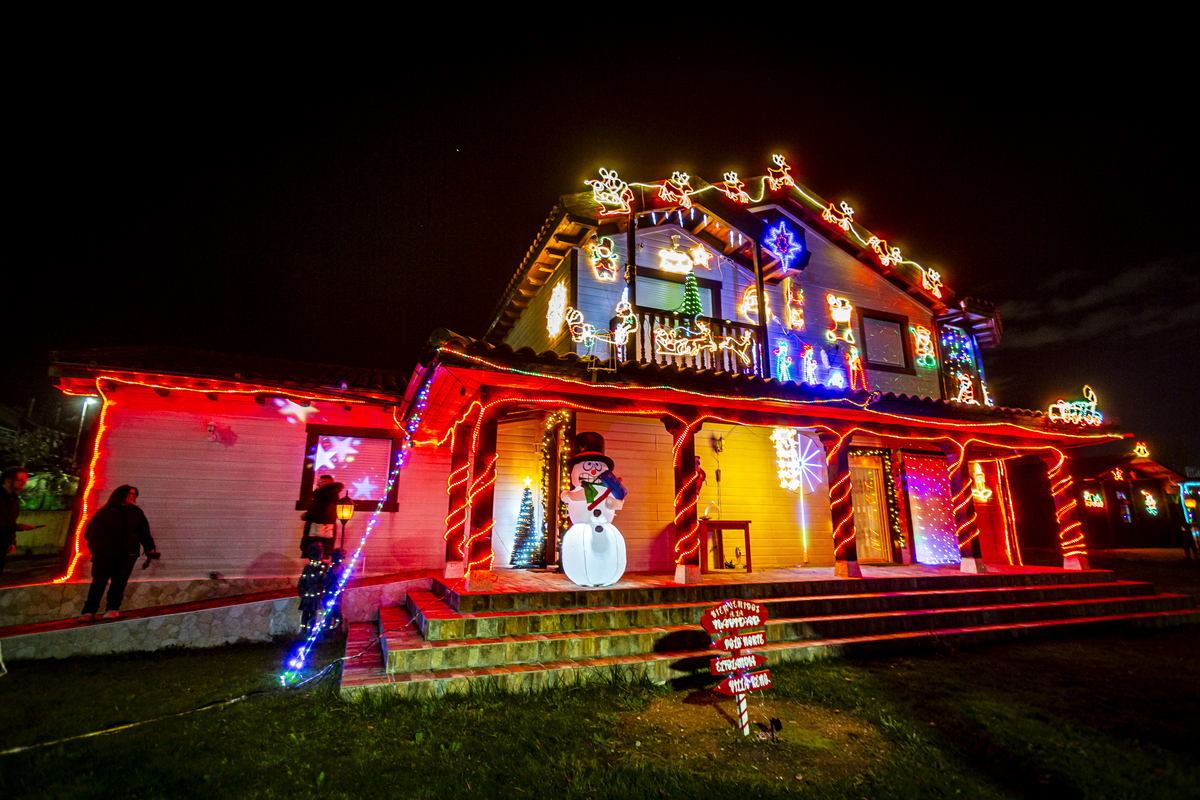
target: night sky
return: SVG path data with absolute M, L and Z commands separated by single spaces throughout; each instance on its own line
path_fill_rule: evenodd
M 329 66 L 211 71 L 163 63 L 94 61 L 52 92 L 33 82 L 19 88 L 9 107 L 20 141 L 10 185 L 16 202 L 6 238 L 5 305 L 10 324 L 0 399 L 19 405 L 54 394 L 46 370 L 51 349 L 161 343 L 267 356 L 410 371 L 431 331 L 439 326 L 477 337 L 559 194 L 581 191 L 602 165 L 631 181 L 662 180 L 676 168 L 715 182 L 729 169 L 745 177 L 764 173 L 774 152 L 786 153 L 798 181 L 829 200 L 850 202 L 857 221 L 941 275 L 958 296 L 977 296 L 998 304 L 1005 328 L 1000 348 L 985 352 L 986 375 L 999 405 L 1043 409 L 1057 398 L 1078 399 L 1085 382 L 1097 391 L 1102 411 L 1149 443 L 1152 455 L 1176 470 L 1200 465 L 1200 247 L 1197 243 L 1197 133 L 1182 111 L 1196 102 L 1188 65 L 1106 55 L 1023 66 L 985 49 L 976 68 L 958 54 L 917 67 L 774 57 L 740 68 L 720 53 L 649 52 L 614 71 L 546 49 L 547 56 L 517 67 L 479 55 L 455 64 L 401 59 L 367 71 Z

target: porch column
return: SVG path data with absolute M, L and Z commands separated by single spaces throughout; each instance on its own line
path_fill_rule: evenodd
M 818 435 L 826 451 L 835 559 L 835 576 L 842 578 L 861 578 L 862 574 L 857 558 L 851 479 L 849 464 L 849 442 L 840 440 L 838 434 L 822 433 Z
M 974 483 L 965 449 L 960 453 L 956 447 L 942 444 L 942 449 L 947 458 L 952 509 L 961 558 L 961 571 L 969 573 L 986 573 L 987 569 L 982 559 L 973 490 Z M 956 468 L 954 465 L 955 460 L 960 460 Z
M 482 406 L 473 430 L 469 433 L 470 447 L 471 478 L 467 498 L 470 514 L 468 526 L 470 533 L 463 547 L 465 558 L 464 568 L 467 579 L 466 591 L 490 591 L 494 581 L 492 539 L 494 496 L 498 455 L 496 451 L 498 419 L 506 413 L 512 403 L 496 403 L 485 390 L 481 395 Z
M 1047 463 L 1050 486 L 1055 508 L 1055 514 L 1059 529 L 1060 546 L 1063 553 L 1063 569 L 1090 570 L 1086 557 L 1087 549 L 1077 502 L 1072 486 L 1073 480 L 1067 469 L 1065 456 L 1055 453 L 1040 456 Z
M 674 582 L 682 584 L 697 584 L 702 582 L 700 567 L 700 544 L 698 534 L 698 512 L 696 507 L 699 499 L 698 476 L 695 465 L 694 435 L 701 427 L 701 423 L 684 424 L 674 417 L 666 417 L 663 421 L 674 440 L 673 451 L 675 455 L 674 475 L 675 495 L 674 505 L 675 511 L 674 521 L 675 535 L 674 551 L 676 564 Z
M 450 473 L 447 480 L 448 510 L 445 522 L 445 557 L 444 578 L 456 580 L 464 576 L 464 563 L 462 549 L 468 517 L 467 495 L 470 477 L 470 467 L 469 450 L 474 420 L 473 416 L 454 426 Z

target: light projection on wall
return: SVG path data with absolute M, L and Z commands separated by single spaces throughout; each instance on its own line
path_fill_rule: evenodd
M 993 497 L 993 491 L 987 487 L 985 475 L 980 462 L 977 461 L 972 463 L 972 495 L 975 501 L 982 502 L 987 502 Z
M 915 361 L 918 366 L 926 368 L 932 368 L 937 366 L 936 353 L 930 330 L 922 326 L 910 326 L 910 331 L 912 335 L 913 349 L 916 355 Z
M 689 184 L 690 178 L 687 172 L 675 171 L 671 177 L 661 185 L 658 197 L 666 202 L 680 205 L 684 209 L 690 209 L 693 204 L 689 196 L 693 191 Z
M 828 293 L 826 299 L 829 306 L 832 323 L 832 327 L 826 331 L 826 339 L 830 342 L 844 341 L 851 344 L 856 343 L 851 327 L 851 321 L 854 308 L 848 299 Z
M 345 484 L 347 494 L 354 500 L 380 500 L 380 489 L 387 483 L 392 453 L 392 441 L 388 439 L 366 439 L 349 436 L 336 436 L 320 435 L 309 454 L 313 470 L 314 489 L 318 479 L 323 475 L 331 475 L 335 481 Z
M 588 251 L 591 265 L 597 280 L 604 282 L 613 282 L 616 278 L 619 265 L 614 243 L 611 238 L 605 238 L 593 239 L 588 245 Z
M 1082 401 L 1066 401 L 1060 398 L 1048 408 L 1048 417 L 1050 421 L 1076 425 L 1099 426 L 1103 424 L 1103 415 L 1097 411 L 1097 398 L 1090 386 L 1084 385 L 1083 394 L 1086 399 Z
M 781 488 L 796 491 L 803 487 L 805 493 L 812 493 L 820 483 L 822 473 L 825 469 L 825 458 L 823 449 L 809 436 L 801 434 L 798 430 L 790 428 L 774 428 L 771 437 L 776 453 L 776 466 Z
M 1149 458 L 1150 453 L 1145 442 L 1140 441 L 1136 443 L 1133 453 L 1140 458 Z
M 791 169 L 782 154 L 776 154 L 771 157 L 775 167 L 769 167 L 767 178 L 771 191 L 778 191 L 785 187 L 796 187 L 791 174 Z
M 792 380 L 790 372 L 793 363 L 793 359 L 789 354 L 789 346 L 786 340 L 780 339 L 776 341 L 776 345 L 772 352 L 775 357 L 776 370 L 776 374 L 779 381 L 784 382 Z
M 1088 490 L 1084 490 L 1083 495 L 1084 503 L 1086 507 L 1099 509 L 1104 507 L 1104 501 L 1101 493 Z
M 955 529 L 954 515 L 951 507 L 949 478 L 945 457 L 906 455 L 904 459 L 905 480 L 912 519 L 917 562 L 927 564 L 961 564 L 961 556 Z
M 629 214 L 634 195 L 626 182 L 618 178 L 618 172 L 600 168 L 600 179 L 592 179 L 584 182 L 592 188 L 594 201 L 601 205 L 600 216 L 612 216 Z
M 1147 513 L 1153 516 L 1157 516 L 1159 512 L 1158 509 L 1157 502 L 1153 494 L 1149 490 L 1143 489 L 1140 492 L 1142 496 L 1145 509 Z
M 724 173 L 724 182 L 717 185 L 717 189 L 730 199 L 741 204 L 747 204 L 753 201 L 750 195 L 746 192 L 744 183 L 739 179 L 737 173 L 732 171 Z
M 839 227 L 843 230 L 849 232 L 852 226 L 854 210 L 844 200 L 840 204 L 840 210 L 835 208 L 831 202 L 821 214 L 824 220 Z
M 785 307 L 783 325 L 790 330 L 797 331 L 805 331 L 804 310 L 803 306 L 804 300 L 803 291 L 800 280 L 789 276 L 783 280 L 781 284 Z
M 567 289 L 564 282 L 560 282 L 553 288 L 547 308 L 547 330 L 551 339 L 555 338 L 561 333 L 565 319 L 567 304 Z
M 275 397 L 274 402 L 279 409 L 279 413 L 287 418 L 289 423 L 307 423 L 309 415 L 314 415 L 319 418 L 320 414 L 316 408 L 312 406 L 303 406 L 293 401 Z
M 803 246 L 796 236 L 788 227 L 785 221 L 781 220 L 776 227 L 768 229 L 765 242 L 766 249 L 779 260 L 784 269 L 790 269 L 792 264 L 802 252 Z

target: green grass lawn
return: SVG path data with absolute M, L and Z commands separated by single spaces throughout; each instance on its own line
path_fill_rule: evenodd
M 922 797 L 1200 797 L 1200 630 L 1177 629 L 1126 637 L 1034 643 L 870 661 L 828 661 L 773 668 L 775 687 L 751 703 L 756 724 L 777 716 L 784 724 L 779 743 L 741 737 L 731 727 L 732 702 L 703 689 L 612 683 L 517 696 L 489 693 L 424 702 L 387 700 L 347 703 L 337 697 L 332 681 L 292 693 L 277 689 L 274 678 L 287 648 L 286 643 L 12 664 L 0 683 L 0 749 L 31 744 L 192 709 L 206 703 L 259 690 L 267 691 L 236 704 L 157 721 L 111 734 L 0 757 L 0 797 L 539 797 L 769 797 L 787 794 L 855 798 Z M 326 663 L 340 653 L 341 642 L 332 642 L 317 654 Z

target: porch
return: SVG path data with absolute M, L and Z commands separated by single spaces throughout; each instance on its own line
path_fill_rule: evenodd
M 1158 593 L 1150 583 L 1117 581 L 1111 571 L 998 565 L 986 574 L 965 574 L 953 567 L 863 566 L 864 579 L 849 581 L 836 577 L 834 568 L 771 570 L 745 575 L 718 575 L 702 585 L 682 585 L 668 572 L 628 573 L 611 587 L 583 589 L 559 574 L 527 571 L 501 573 L 489 591 L 464 591 L 465 580 L 431 579 L 429 589 L 411 589 L 400 606 L 380 606 L 378 621 L 351 625 L 346 655 L 364 655 L 346 663 L 341 692 L 348 697 L 379 691 L 417 697 L 467 691 L 487 684 L 519 692 L 611 675 L 642 676 L 658 682 L 705 678 L 714 649 L 699 621 L 707 609 L 729 598 L 753 599 L 769 608 L 765 646 L 754 649 L 774 662 L 844 655 L 872 655 L 918 649 L 942 642 L 958 647 L 1023 638 L 1069 636 L 1200 622 L 1191 596 Z

